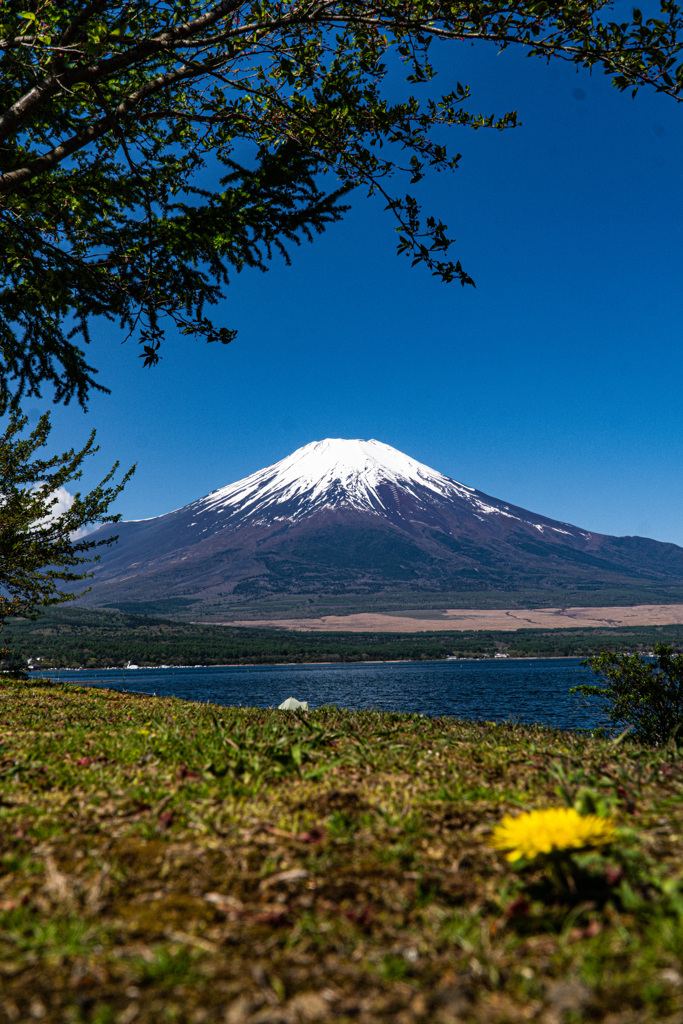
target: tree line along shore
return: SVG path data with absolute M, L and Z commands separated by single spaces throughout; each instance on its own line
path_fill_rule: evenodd
M 609 628 L 523 629 L 514 632 L 493 630 L 405 633 L 296 632 L 279 628 L 223 626 L 192 624 L 134 614 L 61 608 L 48 611 L 37 620 L 15 619 L 8 621 L 3 637 L 14 660 L 31 660 L 33 668 L 96 668 L 119 667 L 131 663 L 146 666 L 201 664 L 216 665 L 413 660 L 440 660 L 450 656 L 482 658 L 503 654 L 513 657 L 589 657 L 604 649 L 646 651 L 659 642 L 676 647 L 683 645 L 682 625 Z

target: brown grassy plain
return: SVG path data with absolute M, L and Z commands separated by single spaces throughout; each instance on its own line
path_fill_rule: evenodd
M 319 618 L 298 618 L 274 620 L 238 620 L 222 623 L 223 625 L 277 627 L 305 631 L 398 632 L 404 633 L 463 630 L 500 630 L 511 631 L 530 628 L 557 629 L 603 627 L 672 625 L 683 623 L 683 604 L 665 605 L 641 605 L 625 607 L 514 609 L 451 609 L 413 616 L 410 612 L 389 614 L 375 613 L 359 613 L 343 616 L 330 615 Z

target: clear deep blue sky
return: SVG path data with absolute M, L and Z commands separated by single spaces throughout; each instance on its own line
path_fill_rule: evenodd
M 458 240 L 452 250 L 476 281 L 477 289 L 442 284 L 395 252 L 393 224 L 380 203 L 357 193 L 346 221 L 294 252 L 291 268 L 277 258 L 268 273 L 248 272 L 235 277 L 224 302 L 211 313 L 220 324 L 240 329 L 237 340 L 225 348 L 170 336 L 158 368 L 143 371 L 138 348 L 111 325 L 96 328 L 91 357 L 113 394 L 92 399 L 87 416 L 76 407 L 54 411 L 54 446 L 78 443 L 96 426 L 102 450 L 83 481 L 93 484 L 116 457 L 139 470 L 115 509 L 127 519 L 150 517 L 175 509 L 323 437 L 376 438 L 471 486 L 544 515 L 612 535 L 638 534 L 683 545 L 681 300 L 683 295 L 683 105 L 653 93 L 619 94 L 604 75 L 523 58 L 521 53 L 458 45 L 441 50 L 437 83 L 444 93 L 459 80 L 472 86 L 471 110 L 517 110 L 523 126 L 503 132 L 458 130 L 451 135 L 451 151 L 464 154 L 457 172 L 428 178 L 420 194 Z

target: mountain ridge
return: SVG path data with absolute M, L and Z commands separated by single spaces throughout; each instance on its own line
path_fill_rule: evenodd
M 162 516 L 122 523 L 98 531 L 99 538 L 118 532 L 120 542 L 105 550 L 94 572 L 92 592 L 81 603 L 103 607 L 133 601 L 184 600 L 192 603 L 200 615 L 217 615 L 246 603 L 287 595 L 369 595 L 392 591 L 404 593 L 538 590 L 599 591 L 627 586 L 646 599 L 652 586 L 683 586 L 683 548 L 639 537 L 614 537 L 596 533 L 528 511 L 445 476 L 381 441 L 330 439 L 307 444 L 280 461 Z

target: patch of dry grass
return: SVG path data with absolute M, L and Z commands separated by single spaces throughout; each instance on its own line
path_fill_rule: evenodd
M 530 1021 L 542 1024 L 677 1022 L 683 1021 L 683 882 L 683 757 L 674 748 L 655 750 L 546 729 L 324 708 L 305 714 L 210 706 L 82 688 L 4 682 L 0 695 L 2 726 L 0 746 L 0 1021 L 117 1024 L 164 1022 L 275 1024 L 324 1021 L 456 1024 Z M 578 802 L 617 816 L 619 840 L 604 850 L 576 854 L 563 887 L 538 863 L 516 872 L 486 842 L 504 812 Z

